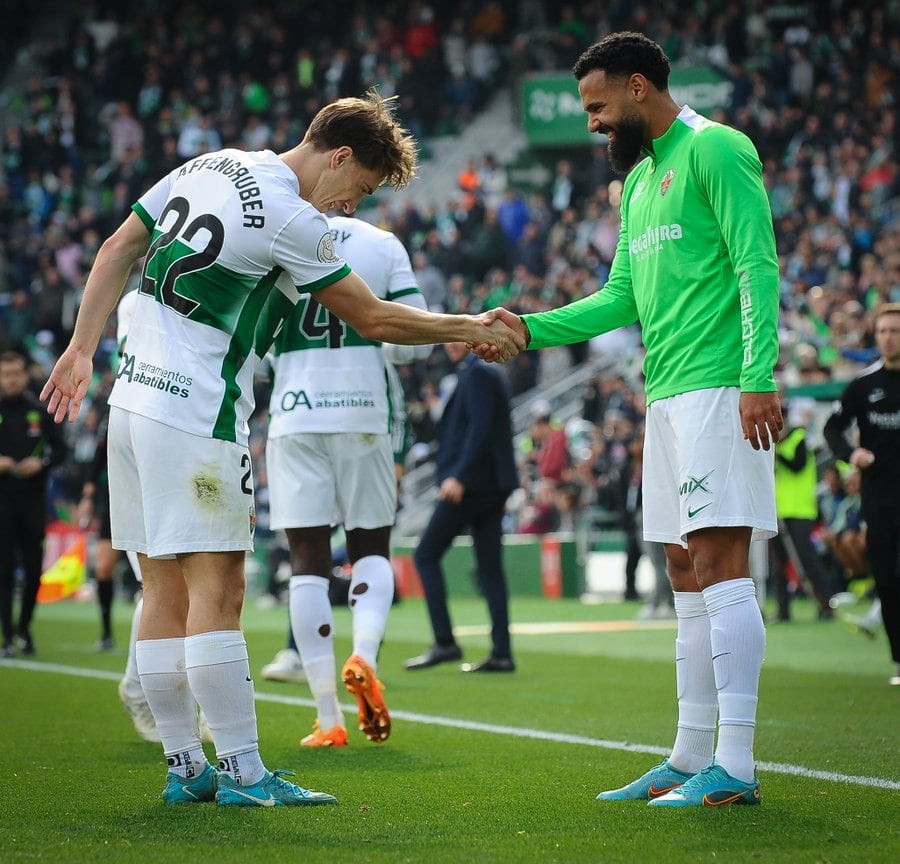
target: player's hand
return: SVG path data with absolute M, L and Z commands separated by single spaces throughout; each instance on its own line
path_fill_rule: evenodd
M 744 439 L 749 441 L 754 450 L 762 449 L 767 450 L 778 441 L 784 425 L 780 397 L 775 391 L 766 393 L 741 392 L 739 410 Z
M 41 401 L 47 401 L 47 411 L 53 416 L 55 423 L 60 423 L 68 415 L 69 422 L 75 422 L 92 378 L 93 366 L 91 357 L 83 354 L 76 348 L 70 345 L 59 358 L 40 394 Z
M 484 335 L 477 339 L 473 339 L 469 344 L 472 351 L 482 359 L 491 362 L 502 362 L 507 360 L 524 350 L 525 344 L 524 336 L 504 323 L 499 317 L 488 312 L 476 317 L 477 325 L 482 331 Z
M 504 361 L 525 349 L 525 332 L 524 325 L 519 317 L 513 313 L 500 307 L 479 315 L 481 323 L 493 330 L 508 330 L 513 333 L 516 350 L 502 357 L 499 347 L 488 343 L 471 345 L 473 352 L 482 359 L 489 362 Z

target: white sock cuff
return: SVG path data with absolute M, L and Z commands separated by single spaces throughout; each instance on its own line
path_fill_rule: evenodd
M 677 618 L 688 618 L 701 617 L 707 615 L 707 606 L 704 598 L 704 594 L 700 592 L 676 592 L 673 592 L 675 610 Z
M 730 580 L 712 585 L 701 591 L 709 613 L 711 615 L 729 606 L 740 604 L 749 600 L 756 602 L 756 588 L 753 580 L 748 577 Z
M 249 661 L 249 656 L 245 639 L 241 630 L 234 631 L 211 631 L 190 636 L 185 638 L 185 666 L 189 669 L 232 662 Z
M 711 732 L 715 730 L 718 713 L 718 703 L 714 702 L 710 704 L 692 704 L 680 700 L 678 704 L 678 728 L 688 728 Z
M 743 694 L 719 693 L 719 725 L 725 725 L 748 726 L 755 727 L 758 701 L 758 696 Z
M 138 669 L 141 674 L 167 674 L 178 671 L 184 671 L 185 659 L 185 638 L 181 637 L 173 638 L 138 640 L 135 645 L 135 656 Z
M 309 586 L 323 590 L 327 593 L 329 585 L 329 580 L 324 577 L 316 575 L 291 575 L 289 582 L 289 590 L 292 591 L 300 587 Z

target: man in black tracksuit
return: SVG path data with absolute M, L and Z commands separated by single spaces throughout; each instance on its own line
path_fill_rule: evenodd
M 61 463 L 67 454 L 62 430 L 28 389 L 29 379 L 25 356 L 9 350 L 0 356 L 0 622 L 3 642 L 0 656 L 8 657 L 14 654 L 13 638 L 18 637 L 23 654 L 34 654 L 34 646 L 30 626 L 40 583 L 46 522 L 46 494 L 49 469 Z M 12 610 L 17 552 L 24 570 L 24 581 L 18 625 L 14 628 Z
M 900 302 L 881 306 L 875 318 L 875 339 L 883 360 L 865 370 L 848 385 L 842 396 L 840 406 L 827 422 L 824 431 L 825 437 L 835 456 L 856 466 L 861 472 L 861 512 L 866 525 L 867 552 L 878 595 L 882 605 L 882 615 L 893 661 L 897 664 L 896 675 L 890 679 L 891 684 L 900 686 L 900 550 Z M 859 446 L 852 449 L 845 434 L 854 419 L 859 431 Z

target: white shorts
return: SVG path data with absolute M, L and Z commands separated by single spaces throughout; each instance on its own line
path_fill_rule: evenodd
M 268 439 L 266 447 L 266 465 L 269 489 L 270 525 L 272 529 L 312 527 L 343 523 L 345 529 L 374 529 L 393 525 L 397 506 L 397 485 L 390 434 L 356 433 L 299 433 Z
M 251 461 L 248 448 L 240 444 L 197 436 L 113 406 L 110 410 L 108 442 L 108 461 L 112 543 L 114 548 L 140 552 L 152 558 L 170 558 L 179 552 L 252 551 L 255 516 Z
M 744 439 L 740 421 L 738 388 L 727 387 L 694 391 L 655 401 L 647 407 L 642 484 L 644 540 L 687 545 L 687 535 L 700 528 L 746 526 L 753 528 L 753 540 L 769 539 L 777 534 L 774 482 L 774 449 L 757 451 Z

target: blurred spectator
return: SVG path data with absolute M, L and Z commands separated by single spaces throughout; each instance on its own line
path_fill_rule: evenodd
M 533 484 L 532 494 L 520 513 L 517 534 L 526 534 L 541 535 L 557 531 L 560 525 L 560 513 L 557 503 L 557 485 L 551 480 L 542 477 Z
M 818 518 L 817 471 L 815 454 L 807 444 L 807 430 L 803 425 L 785 430 L 775 448 L 775 475 L 776 509 L 779 525 L 779 534 L 768 542 L 772 553 L 772 578 L 778 609 L 776 617 L 779 621 L 790 621 L 790 588 L 787 567 L 792 566 L 801 584 L 808 588 L 817 604 L 819 619 L 830 619 L 834 615 L 828 601 L 835 592 L 827 583 L 826 574 L 812 541 L 813 529 Z M 787 403 L 783 401 L 783 413 L 786 418 L 791 416 Z
M 521 459 L 520 471 L 533 478 L 549 480 L 555 486 L 564 480 L 571 463 L 565 429 L 553 422 L 549 403 L 540 401 L 535 404 L 533 411 L 533 418 L 528 437 L 524 443 L 525 451 Z
M 413 271 L 429 309 L 435 312 L 442 312 L 447 308 L 448 294 L 447 280 L 442 270 L 429 262 L 427 255 L 420 250 L 412 255 Z
M 865 528 L 861 514 L 861 503 L 860 490 L 861 482 L 860 471 L 849 466 L 843 473 L 843 495 L 837 501 L 835 509 L 823 532 L 823 539 L 841 566 L 844 578 L 847 582 L 868 576 L 868 565 L 866 557 Z

